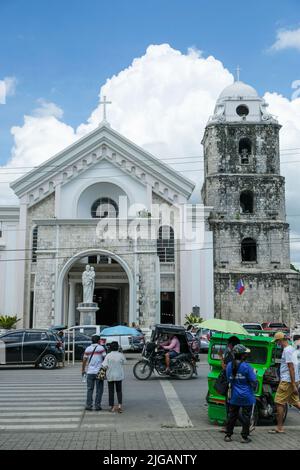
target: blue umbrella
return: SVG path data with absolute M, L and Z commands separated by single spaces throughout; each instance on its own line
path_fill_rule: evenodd
M 138 336 L 142 333 L 139 332 L 134 328 L 127 327 L 127 326 L 120 325 L 118 326 L 106 328 L 101 331 L 101 336 L 112 336 L 119 335 L 117 336 L 123 335 Z

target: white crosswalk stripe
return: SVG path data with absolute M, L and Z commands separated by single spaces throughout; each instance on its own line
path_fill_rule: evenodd
M 0 380 L 0 430 L 10 430 L 14 431 L 21 430 L 61 430 L 65 429 L 76 430 L 82 429 L 87 430 L 110 430 L 115 429 L 115 416 L 107 411 L 85 411 L 86 389 L 86 384 L 81 382 L 80 373 L 80 364 L 50 371 L 39 370 L 35 371 L 34 382 L 29 381 L 32 376 L 32 370 L 23 369 L 7 371 L 5 375 L 5 380 Z M 106 385 L 104 386 L 103 403 L 107 406 L 108 399 Z

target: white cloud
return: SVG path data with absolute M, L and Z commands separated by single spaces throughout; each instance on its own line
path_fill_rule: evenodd
M 24 115 L 24 125 L 12 127 L 11 132 L 14 138 L 14 144 L 9 162 L 4 167 L 0 168 L 0 176 L 1 182 L 7 181 L 10 182 L 22 176 L 22 174 L 45 161 L 50 157 L 74 142 L 77 138 L 74 129 L 60 120 L 64 112 L 58 106 L 53 103 L 49 103 L 43 100 L 38 100 L 40 106 L 35 109 L 31 115 Z M 8 185 L 0 184 L 0 204 L 13 204 L 17 202 L 14 194 Z
M 222 63 L 213 57 L 203 58 L 200 52 L 191 48 L 186 55 L 173 49 L 167 44 L 149 46 L 144 56 L 134 60 L 130 66 L 108 80 L 99 93 L 99 97 L 105 95 L 114 103 L 108 107 L 107 114 L 112 127 L 158 156 L 197 155 L 202 154 L 201 143 L 202 133 L 208 117 L 212 113 L 216 99 L 223 88 L 232 82 L 233 76 L 223 67 Z M 24 124 L 11 129 L 14 139 L 14 145 L 8 167 L 36 166 L 80 137 L 97 127 L 102 118 L 102 110 L 99 104 L 92 113 L 86 123 L 82 124 L 75 130 L 62 121 L 62 110 L 54 104 L 39 100 L 39 107 L 30 115 L 24 116 Z M 196 176 L 202 178 L 202 173 L 197 171 Z M 182 169 L 182 165 L 178 165 L 177 169 Z M 189 177 L 193 174 L 184 173 Z
M 113 103 L 108 108 L 108 115 L 111 126 L 138 144 L 161 156 L 186 155 L 199 155 L 201 148 L 200 143 L 204 127 L 210 114 L 212 114 L 216 99 L 223 88 L 232 82 L 233 78 L 220 62 L 213 57 L 203 58 L 198 50 L 190 49 L 186 55 L 173 49 L 167 43 L 157 46 L 149 46 L 144 56 L 134 60 L 131 66 L 109 79 L 101 89 L 101 96 L 106 95 Z M 102 119 L 102 109 L 99 105 L 91 115 L 87 123 L 79 126 L 78 131 L 79 135 L 95 128 Z
M 6 97 L 14 95 L 17 81 L 15 77 L 7 77 L 2 80 L 0 80 L 0 104 L 6 104 Z
M 293 236 L 300 240 L 300 216 L 299 193 L 300 169 L 300 98 L 290 100 L 277 93 L 266 93 L 264 97 L 269 104 L 269 111 L 273 114 L 277 116 L 279 121 L 282 126 L 280 133 L 280 146 L 282 150 L 281 155 L 281 173 L 286 179 L 285 183 L 286 191 L 286 210 L 288 217 L 288 221 L 291 225 Z M 300 264 L 300 252 L 299 247 L 294 241 L 291 245 L 292 258 Z
M 201 141 L 205 126 L 220 92 L 233 81 L 233 77 L 220 61 L 211 56 L 204 58 L 198 50 L 191 49 L 185 54 L 173 49 L 167 44 L 149 46 L 145 54 L 141 57 L 135 59 L 130 66 L 108 80 L 101 88 L 99 96 L 106 96 L 112 102 L 107 111 L 109 123 L 118 131 L 161 158 L 202 155 Z M 63 112 L 57 105 L 40 100 L 38 108 L 30 115 L 25 115 L 23 126 L 13 127 L 14 145 L 8 167 L 30 167 L 38 165 L 97 126 L 102 118 L 102 109 L 98 104 L 85 123 L 74 129 L 62 121 Z M 281 130 L 281 147 L 294 149 L 300 147 L 300 98 L 290 100 L 276 93 L 266 93 L 265 98 L 270 106 L 270 112 L 278 117 L 279 121 L 283 126 Z M 300 178 L 300 163 L 282 165 L 282 173 L 286 178 L 287 214 L 300 214 L 298 189 Z M 186 169 L 194 168 L 198 170 L 183 173 L 196 181 L 199 189 L 203 179 L 202 165 L 198 163 L 193 165 L 187 164 Z M 300 238 L 300 217 L 289 218 L 294 235 Z M 300 264 L 300 251 L 293 248 L 297 246 L 292 243 L 292 259 Z M 7 189 L 0 192 L 0 203 L 7 202 L 12 193 L 8 193 Z M 179 171 L 186 168 L 183 164 L 173 166 Z M 282 161 L 291 161 L 284 153 Z M 12 179 L 21 176 L 20 175 L 8 176 Z
M 274 51 L 278 51 L 286 49 L 292 48 L 300 50 L 300 28 L 293 30 L 281 30 L 277 31 L 276 39 L 275 43 L 271 46 L 270 50 Z

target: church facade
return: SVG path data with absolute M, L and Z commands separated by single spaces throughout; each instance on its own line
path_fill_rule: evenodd
M 194 311 L 204 318 L 217 317 L 244 322 L 283 321 L 290 325 L 300 321 L 300 275 L 290 268 L 289 227 L 286 222 L 284 178 L 280 174 L 279 135 L 280 125 L 266 110 L 267 105 L 252 87 L 238 81 L 222 92 L 216 104 L 214 114 L 209 120 L 203 137 L 204 157 L 204 180 L 201 198 L 196 196 L 194 183 L 111 128 L 105 117 L 99 127 L 41 165 L 12 183 L 11 187 L 19 199 L 19 206 L 0 206 L 0 313 L 20 317 L 19 327 L 48 327 L 55 324 L 73 325 L 80 323 L 79 305 L 83 299 L 82 274 L 88 265 L 94 269 L 95 279 L 93 302 L 97 304 L 96 323 L 106 325 L 135 322 L 146 328 L 158 322 L 183 324 L 186 315 Z M 241 296 L 236 289 L 241 283 L 245 290 Z
M 83 300 L 82 275 L 87 263 L 95 269 L 94 301 L 99 307 L 96 317 L 96 324 L 138 323 L 145 328 L 158 322 L 169 323 L 183 323 L 185 315 L 197 310 L 209 317 L 213 315 L 212 271 L 212 253 L 193 249 L 211 242 L 211 234 L 206 223 L 210 211 L 201 205 L 190 205 L 189 200 L 195 184 L 112 129 L 105 119 L 97 129 L 10 185 L 20 199 L 20 207 L 0 208 L 2 230 L 1 277 L 7 281 L 1 287 L 1 313 L 17 315 L 21 319 L 17 326 L 46 328 L 55 324 L 73 325 L 80 322 L 78 306 Z M 202 222 L 202 229 L 196 222 L 197 216 Z

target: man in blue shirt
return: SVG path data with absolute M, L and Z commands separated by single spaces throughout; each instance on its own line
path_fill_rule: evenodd
M 242 422 L 241 443 L 247 443 L 251 442 L 249 435 L 251 415 L 253 407 L 255 403 L 254 389 L 256 384 L 256 376 L 252 367 L 246 362 L 247 356 L 251 351 L 244 346 L 245 345 L 239 344 L 233 347 L 234 359 L 226 366 L 226 374 L 229 385 L 229 396 L 228 394 L 229 412 L 226 427 L 226 434 L 224 439 L 226 442 L 230 442 L 236 422 L 239 417 Z

